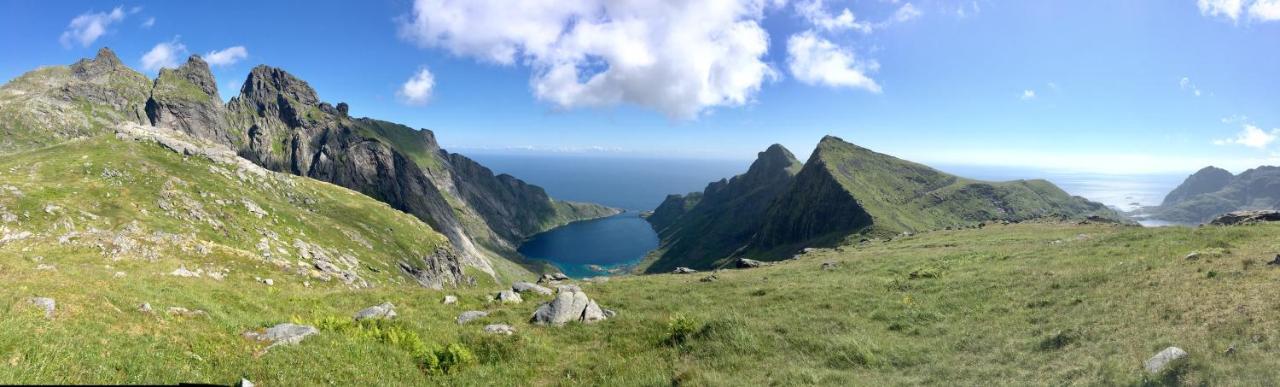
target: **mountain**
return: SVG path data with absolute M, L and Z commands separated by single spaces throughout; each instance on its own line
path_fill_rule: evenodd
M 1232 211 L 1280 209 L 1280 167 L 1262 166 L 1234 175 L 1225 170 L 1214 167 L 1207 167 L 1190 176 L 1181 184 L 1167 195 L 1160 206 L 1149 210 L 1151 218 L 1181 223 L 1196 224 L 1204 223 L 1219 215 Z
M 162 69 L 153 81 L 123 65 L 111 50 L 104 48 L 92 59 L 82 60 L 73 65 L 40 68 L 0 87 L 1 154 L 36 149 L 74 139 L 112 134 L 120 123 L 136 123 L 171 130 L 230 149 L 247 160 L 268 169 L 321 180 L 352 189 L 419 218 L 450 241 L 461 264 L 495 276 L 501 271 L 528 272 L 518 266 L 492 261 L 505 259 L 537 269 L 516 254 L 516 247 L 526 237 L 572 221 L 616 214 L 618 210 L 597 205 L 554 200 L 541 188 L 507 175 L 498 175 L 470 159 L 441 149 L 432 132 L 374 119 L 349 117 L 347 104 L 323 102 L 309 84 L 280 69 L 261 65 L 252 69 L 239 93 L 224 105 L 208 64 L 197 55 L 175 69 Z
M 859 147 L 832 136 L 824 137 L 805 164 L 787 163 L 781 155 L 772 157 L 778 161 L 766 162 L 766 155 L 786 152 L 777 145 L 766 150 L 747 173 L 726 182 L 713 183 L 692 206 L 686 197 L 672 196 L 648 218 L 661 237 L 661 246 L 644 270 L 657 273 L 678 266 L 705 268 L 723 265 L 729 257 L 783 258 L 805 247 L 838 243 L 849 235 L 888 237 L 902 233 L 971 226 L 986 221 L 1018 221 L 1047 217 L 1083 219 L 1093 215 L 1116 220 L 1120 216 L 1101 204 L 1072 196 L 1045 180 L 1023 180 L 1007 182 L 986 182 L 962 178 L 921 165 Z

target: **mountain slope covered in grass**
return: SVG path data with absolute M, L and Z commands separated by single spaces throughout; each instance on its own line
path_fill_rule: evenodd
M 1149 211 L 1152 218 L 1181 223 L 1198 224 L 1207 222 L 1218 216 L 1232 211 L 1280 209 L 1280 167 L 1262 166 L 1234 175 L 1225 170 L 1213 167 L 1207 167 L 1190 176 L 1180 185 L 1168 194 L 1160 206 Z

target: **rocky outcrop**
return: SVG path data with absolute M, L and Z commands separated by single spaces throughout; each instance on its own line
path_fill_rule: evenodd
M 1249 224 L 1263 222 L 1280 222 L 1280 211 L 1272 210 L 1261 210 L 1259 211 L 1241 211 L 1231 212 L 1220 216 L 1212 220 L 1209 224 L 1217 226 L 1227 226 Z
M 290 345 L 299 343 L 309 336 L 319 333 L 319 330 L 311 326 L 288 323 L 282 323 L 261 331 L 251 331 L 244 334 L 245 338 L 266 342 L 271 342 L 267 349 L 280 345 Z
M 48 319 L 53 319 L 56 311 L 56 302 L 53 298 L 43 297 L 34 297 L 29 299 L 29 302 L 43 313 L 44 317 Z
M 1144 369 L 1150 374 L 1158 374 L 1169 368 L 1173 363 L 1187 357 L 1187 352 L 1177 347 L 1167 347 L 1144 362 Z
M 196 137 L 207 139 L 229 146 L 234 146 L 237 137 L 227 130 L 226 111 L 208 64 L 202 58 L 193 55 L 182 65 L 175 69 L 162 68 L 155 81 L 145 108 L 149 120 L 152 126 L 164 127 L 183 132 Z
M 555 300 L 539 305 L 529 322 L 538 325 L 548 325 L 559 326 L 571 322 L 593 323 L 607 319 L 603 311 L 594 300 L 590 299 L 581 289 L 575 286 L 559 286 Z
M 372 306 L 361 310 L 354 314 L 353 319 L 357 321 L 375 319 L 390 319 L 397 316 L 394 305 L 389 302 L 384 302 L 383 304 Z
M 1273 210 L 1280 209 L 1280 167 L 1262 166 L 1234 175 L 1227 171 L 1212 167 L 1208 167 L 1192 175 L 1178 187 L 1167 195 L 1161 206 L 1148 210 L 1151 218 L 1179 223 L 1195 224 L 1209 222 L 1218 216 L 1232 211 Z
M 488 313 L 483 311 L 467 311 L 462 313 L 458 316 L 456 320 L 458 324 L 465 324 L 471 321 L 488 316 Z

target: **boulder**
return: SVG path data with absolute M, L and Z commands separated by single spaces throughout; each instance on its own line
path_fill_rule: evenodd
M 519 293 L 525 293 L 532 292 L 544 295 L 552 295 L 553 291 L 550 289 L 539 285 L 521 281 L 513 283 L 512 290 Z
M 1180 348 L 1171 346 L 1161 351 L 1153 356 L 1144 363 L 1144 367 L 1147 372 L 1151 374 L 1157 374 L 1163 371 L 1173 362 L 1186 357 L 1187 353 Z
M 552 301 L 541 304 L 536 310 L 531 318 L 531 323 L 538 325 L 548 325 L 559 326 L 571 322 L 591 323 L 607 319 L 603 310 L 578 287 L 569 285 L 559 287 L 557 295 Z
M 457 296 L 453 295 L 446 295 L 443 299 L 442 303 L 446 305 L 450 305 L 459 303 L 458 302 L 458 300 Z
M 153 313 L 153 309 L 149 303 L 143 303 L 138 306 L 139 313 L 140 312 L 148 314 L 149 314 Z
M 484 331 L 491 334 L 512 335 L 516 332 L 514 328 L 508 325 L 504 324 L 492 324 L 484 326 Z
M 239 382 L 236 387 L 255 387 L 255 384 L 247 379 L 246 378 L 242 378 Z
M 1237 211 L 1218 216 L 1210 222 L 1211 225 L 1222 226 L 1241 225 L 1262 222 L 1273 222 L 1280 221 L 1280 211 L 1276 210 L 1262 210 L 1258 211 Z
M 769 265 L 764 262 L 756 260 L 744 258 L 739 258 L 736 263 L 737 268 L 743 269 L 752 268 L 756 268 L 761 267 Z
M 695 273 L 698 271 L 687 267 L 676 267 L 678 268 L 674 269 L 672 273 L 677 274 L 686 274 Z
M 51 319 L 54 317 L 56 308 L 56 302 L 53 298 L 43 297 L 35 297 L 29 299 L 30 304 L 43 311 L 46 318 Z
M 708 276 L 701 279 L 699 280 L 702 282 L 714 282 L 719 280 L 718 276 L 714 273 L 713 273 Z
M 244 334 L 246 338 L 254 339 L 260 341 L 268 341 L 272 343 L 267 347 L 269 348 L 279 345 L 289 345 L 299 343 L 309 336 L 319 333 L 319 330 L 312 326 L 300 325 L 289 323 L 284 323 L 268 328 L 261 332 L 251 331 Z
M 838 263 L 837 263 L 833 261 L 826 261 L 828 262 L 823 262 L 820 269 L 830 271 L 835 270 L 839 267 Z
M 195 317 L 202 316 L 208 314 L 202 310 L 192 310 L 182 307 L 174 307 L 169 307 L 166 311 L 166 313 L 172 316 L 177 316 L 190 318 Z
M 384 302 L 383 304 L 372 306 L 359 311 L 352 317 L 357 321 L 369 319 L 390 319 L 397 316 L 392 303 L 388 302 Z
M 571 279 L 563 273 L 558 272 L 556 273 L 544 274 L 538 281 L 538 283 L 556 283 L 561 281 L 565 281 Z
M 494 300 L 498 301 L 505 304 L 508 303 L 522 303 L 523 301 L 522 297 L 517 293 L 511 290 L 503 290 L 494 296 Z
M 467 311 L 460 314 L 457 318 L 457 323 L 461 325 L 480 318 L 488 316 L 488 313 L 483 311 Z
M 175 270 L 170 273 L 171 276 L 184 277 L 190 278 L 195 277 L 200 277 L 199 273 L 188 270 L 185 266 L 181 266 L 181 267 Z
M 1200 258 L 1200 254 L 1197 252 L 1194 252 L 1190 253 L 1185 256 L 1185 260 L 1196 260 Z

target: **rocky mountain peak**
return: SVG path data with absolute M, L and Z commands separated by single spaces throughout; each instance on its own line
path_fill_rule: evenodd
M 109 48 L 103 47 L 97 53 L 93 59 L 85 58 L 78 61 L 71 66 L 73 74 L 83 79 L 90 79 L 99 77 L 122 69 L 129 70 L 123 64 L 115 53 Z
M 750 170 L 762 169 L 765 170 L 772 170 L 785 169 L 794 166 L 798 161 L 792 153 L 780 144 L 773 144 L 763 152 L 759 152 L 757 159 L 752 165 Z
M 280 97 L 285 97 L 306 106 L 317 106 L 320 101 L 314 89 L 306 82 L 279 68 L 264 65 L 260 65 L 252 69 L 241 91 L 240 98 L 248 102 L 252 102 L 260 106 L 276 103 Z
M 220 100 L 218 93 L 216 82 L 211 72 L 210 67 L 199 55 L 191 55 L 185 63 L 174 70 L 162 69 L 161 72 L 172 71 L 173 74 L 181 77 L 200 89 L 206 94 L 214 97 Z
M 1235 176 L 1230 172 L 1220 168 L 1210 166 L 1202 169 L 1191 175 L 1181 184 L 1167 195 L 1162 203 L 1166 207 L 1198 195 L 1219 191 L 1228 185 Z

